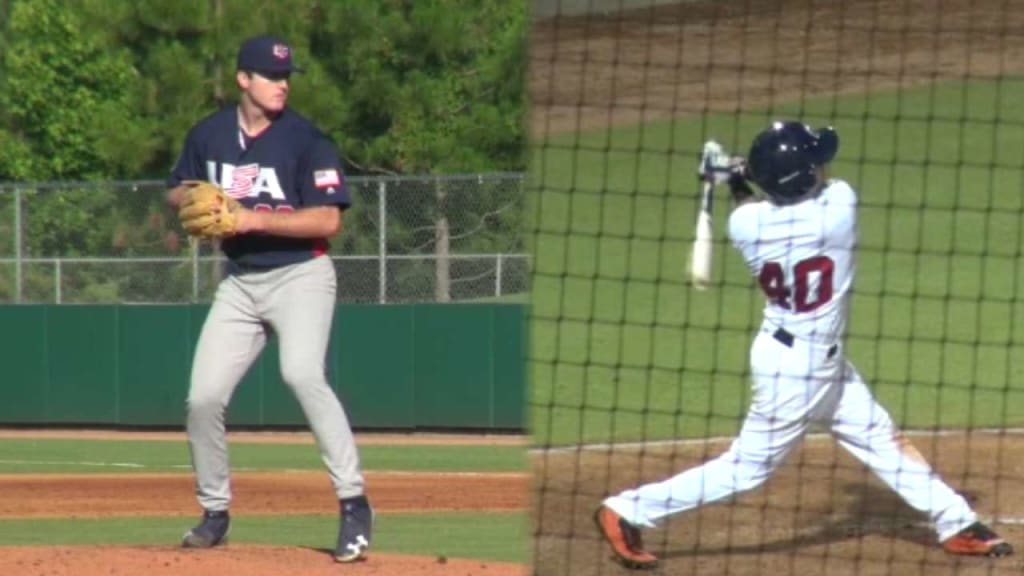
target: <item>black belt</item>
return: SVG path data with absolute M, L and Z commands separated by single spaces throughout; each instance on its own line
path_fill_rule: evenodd
M 773 337 L 782 344 L 788 347 L 792 347 L 795 339 L 794 335 L 780 327 L 773 333 Z M 834 356 L 838 350 L 838 344 L 833 344 L 828 350 L 827 358 L 830 358 Z

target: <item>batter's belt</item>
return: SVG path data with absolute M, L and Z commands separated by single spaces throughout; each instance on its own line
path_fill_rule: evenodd
M 776 340 L 787 347 L 792 348 L 795 339 L 794 335 L 783 328 L 779 327 L 774 332 L 772 335 Z M 838 344 L 833 344 L 828 348 L 827 358 L 831 358 L 838 352 Z

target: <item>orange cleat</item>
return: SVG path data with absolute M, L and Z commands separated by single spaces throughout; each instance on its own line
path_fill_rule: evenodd
M 623 565 L 629 568 L 640 569 L 652 569 L 658 564 L 658 558 L 643 549 L 642 537 L 639 529 L 630 524 L 609 508 L 602 505 L 595 513 L 594 519 L 598 529 L 610 545 L 618 561 Z
M 1002 557 L 1012 555 L 1013 547 L 989 528 L 980 522 L 975 522 L 949 539 L 945 540 L 942 544 L 943 549 L 949 554 L 979 556 Z

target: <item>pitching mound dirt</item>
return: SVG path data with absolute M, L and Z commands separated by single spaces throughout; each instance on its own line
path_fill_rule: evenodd
M 0 574 L 27 576 L 97 576 L 128 575 L 167 576 L 220 576 L 235 575 L 258 576 L 336 576 L 340 574 L 364 576 L 388 575 L 419 576 L 525 576 L 529 569 L 524 565 L 444 558 L 374 554 L 364 563 L 342 565 L 335 562 L 329 551 L 278 547 L 232 546 L 213 550 L 188 551 L 167 547 L 32 547 L 4 548 L 0 558 Z

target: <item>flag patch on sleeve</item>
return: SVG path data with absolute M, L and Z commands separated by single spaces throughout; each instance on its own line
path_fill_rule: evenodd
M 334 169 L 327 169 L 325 170 L 318 170 L 314 171 L 314 181 L 315 185 L 318 189 L 322 189 L 340 186 L 341 180 L 338 170 Z

